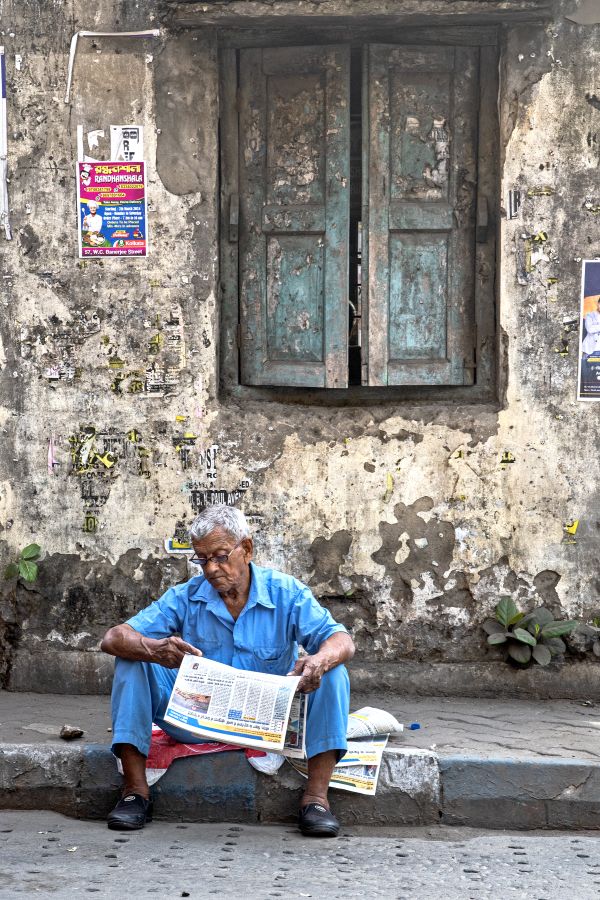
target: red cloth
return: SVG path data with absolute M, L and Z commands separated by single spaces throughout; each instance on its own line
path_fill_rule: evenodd
M 149 769 L 166 771 L 172 762 L 176 759 L 184 757 L 235 750 L 244 750 L 238 746 L 221 742 L 209 742 L 190 744 L 180 743 L 170 736 L 157 726 L 153 726 L 150 749 L 146 763 L 146 768 Z M 264 751 L 251 749 L 245 749 L 246 758 L 265 755 Z

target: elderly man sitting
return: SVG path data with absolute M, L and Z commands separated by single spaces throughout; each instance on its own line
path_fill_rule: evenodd
M 299 690 L 308 694 L 306 742 L 308 762 L 308 779 L 300 805 L 299 826 L 304 835 L 336 836 L 340 825 L 328 807 L 327 794 L 333 767 L 345 752 L 350 680 L 342 663 L 354 656 L 354 645 L 344 626 L 335 622 L 329 612 L 319 605 L 308 588 L 290 575 L 252 564 L 253 543 L 244 514 L 229 506 L 207 507 L 191 525 L 191 542 L 203 574 L 173 588 L 127 622 L 109 629 L 102 642 L 102 649 L 116 657 L 112 697 L 113 719 L 113 752 L 121 759 L 124 776 L 123 797 L 108 816 L 109 829 L 139 829 L 152 818 L 145 768 L 153 722 L 177 740 L 188 743 L 202 741 L 162 720 L 178 669 L 185 654 L 200 655 L 242 669 L 281 675 L 301 675 Z M 299 643 L 309 654 L 298 659 Z

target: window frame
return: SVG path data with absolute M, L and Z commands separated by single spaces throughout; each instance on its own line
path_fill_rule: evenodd
M 219 158 L 220 162 L 219 207 L 219 267 L 217 309 L 217 326 L 219 334 L 219 387 L 221 395 L 238 399 L 329 406 L 359 406 L 401 402 L 498 403 L 496 312 L 499 263 L 497 256 L 499 224 L 499 126 L 497 110 L 498 86 L 498 27 L 460 26 L 402 29 L 401 39 L 394 40 L 389 28 L 384 29 L 385 43 L 406 46 L 413 44 L 443 45 L 448 44 L 476 46 L 480 52 L 478 147 L 478 194 L 487 199 L 487 238 L 484 243 L 480 232 L 477 237 L 473 261 L 475 277 L 474 321 L 476 376 L 474 385 L 389 386 L 373 387 L 358 385 L 341 388 L 307 388 L 272 386 L 257 387 L 240 384 L 238 223 L 239 207 L 238 135 L 238 51 L 249 46 L 275 46 L 336 43 L 356 47 L 381 40 L 382 31 L 375 22 L 372 27 L 361 25 L 353 35 L 350 28 L 344 30 L 344 38 L 325 27 L 316 33 L 309 29 L 258 31 L 219 30 Z

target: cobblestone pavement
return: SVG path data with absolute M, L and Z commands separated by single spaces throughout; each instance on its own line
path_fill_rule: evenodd
M 600 896 L 600 836 L 590 833 L 494 833 L 460 828 L 396 829 L 348 829 L 337 839 L 304 839 L 293 827 L 154 823 L 141 832 L 125 833 L 108 831 L 104 823 L 75 821 L 50 812 L 4 811 L 0 813 L 0 897 L 33 896 L 76 899 L 93 892 L 103 898 L 141 898 L 153 893 L 161 898 L 230 898 L 256 900 L 293 896 L 329 900 L 369 897 L 395 898 L 399 900 L 472 900 L 497 897 L 525 900 L 586 900 Z

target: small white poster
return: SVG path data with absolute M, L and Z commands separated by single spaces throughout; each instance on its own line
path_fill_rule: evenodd
M 123 161 L 127 162 L 138 161 L 143 161 L 144 156 L 143 137 L 143 127 L 135 125 L 110 125 L 110 136 L 111 150 L 110 159 L 113 161 Z

